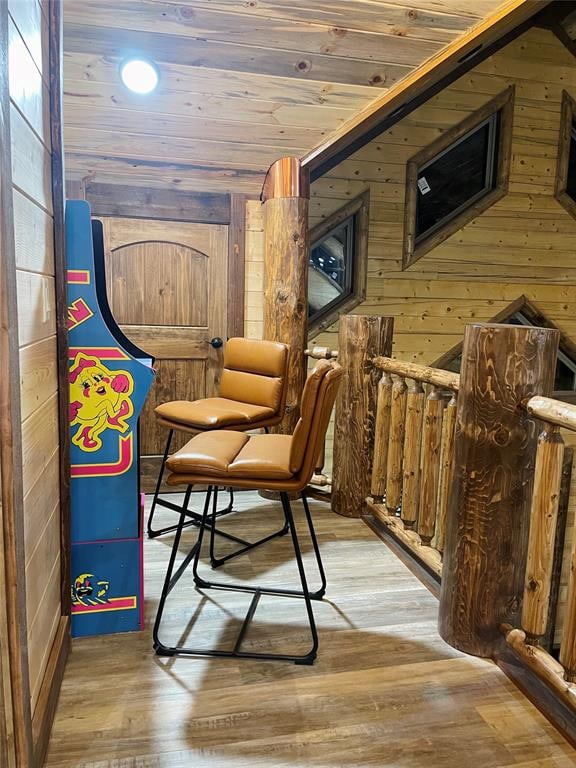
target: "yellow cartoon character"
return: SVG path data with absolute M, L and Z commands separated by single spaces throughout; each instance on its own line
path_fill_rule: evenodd
M 108 602 L 107 594 L 110 586 L 109 581 L 99 579 L 90 573 L 84 573 L 77 577 L 71 587 L 71 596 L 73 605 L 93 605 L 104 604 Z
M 102 445 L 100 435 L 107 427 L 124 433 L 128 428 L 127 420 L 133 413 L 133 406 L 130 399 L 134 386 L 133 377 L 126 371 L 111 371 L 98 359 L 78 353 L 70 370 L 70 426 L 79 425 L 71 441 L 84 451 L 97 451 Z

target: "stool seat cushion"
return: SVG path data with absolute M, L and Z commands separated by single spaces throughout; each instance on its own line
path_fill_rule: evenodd
M 289 467 L 292 436 L 288 435 L 255 435 L 249 436 L 242 432 L 219 430 L 211 432 L 204 432 L 194 437 L 182 448 L 167 460 L 167 465 L 171 472 L 178 474 L 207 474 L 224 478 L 248 478 L 284 480 L 293 477 Z
M 216 397 L 193 401 L 173 401 L 161 404 L 155 408 L 155 413 L 164 420 L 200 430 L 219 429 L 237 425 L 245 425 L 256 424 L 273 416 L 274 412 L 273 408 L 222 398 Z

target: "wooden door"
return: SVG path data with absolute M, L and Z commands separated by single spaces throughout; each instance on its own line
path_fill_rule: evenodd
M 214 337 L 226 338 L 228 270 L 228 227 L 224 225 L 103 217 L 108 296 L 113 315 L 125 334 L 139 347 L 156 358 L 157 376 L 141 417 L 140 440 L 142 489 L 150 493 L 154 488 L 168 431 L 157 425 L 153 410 L 158 404 L 175 399 L 192 400 L 216 394 L 222 361 L 222 349 L 214 349 L 209 342 Z M 176 435 L 172 445 L 175 450 L 186 442 L 186 436 Z

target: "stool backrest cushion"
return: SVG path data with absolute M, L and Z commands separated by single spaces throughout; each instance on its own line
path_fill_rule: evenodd
M 253 340 L 242 338 L 231 338 L 226 343 L 224 353 L 224 363 L 219 390 L 219 397 L 273 409 L 275 413 L 283 412 L 286 396 L 288 349 L 286 344 L 264 340 Z
M 308 377 L 302 394 L 300 410 L 300 418 L 293 433 L 290 456 L 290 471 L 301 476 L 306 476 L 305 482 L 308 482 L 313 472 L 320 448 L 325 436 L 340 381 L 343 375 L 343 369 L 339 364 L 325 360 L 320 360 Z

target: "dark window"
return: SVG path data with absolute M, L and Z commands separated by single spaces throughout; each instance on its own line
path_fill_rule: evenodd
M 500 112 L 496 112 L 435 157 L 418 168 L 415 239 L 416 245 L 482 197 L 495 188 L 497 174 L 499 117 Z
M 327 233 L 320 239 L 311 244 L 309 265 L 308 288 L 308 315 L 310 320 L 315 320 L 324 315 L 344 298 L 351 294 L 353 286 L 355 234 L 355 215 L 350 217 Z
M 566 193 L 576 202 L 576 125 L 573 121 L 570 136 L 570 142 L 568 166 L 566 184 Z

